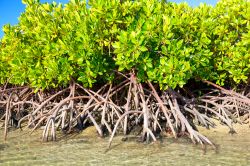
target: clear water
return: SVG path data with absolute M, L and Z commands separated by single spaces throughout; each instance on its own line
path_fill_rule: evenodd
M 59 138 L 59 141 L 45 143 L 41 142 L 41 131 L 37 131 L 31 135 L 23 131 L 16 130 L 9 133 L 7 141 L 3 141 L 3 134 L 0 135 L 0 165 L 68 165 L 141 165 L 162 165 L 160 166 L 169 165 L 183 165 L 187 166 L 189 165 L 196 166 L 209 165 L 234 166 L 238 165 L 245 166 L 250 166 L 250 128 L 246 125 L 242 126 L 236 126 L 237 134 L 229 136 L 227 127 L 218 127 L 217 129 L 209 130 L 202 130 L 202 133 L 209 137 L 213 142 L 219 145 L 218 151 L 213 150 L 212 147 L 207 147 L 206 154 L 200 145 L 193 145 L 189 139 L 183 138 L 177 140 L 169 138 L 164 139 L 163 142 L 148 144 L 139 143 L 132 139 L 125 142 L 121 141 L 122 137 L 119 136 L 115 137 L 110 150 L 106 152 L 108 144 L 108 138 L 103 139 L 96 136 L 92 129 L 88 129 L 80 134 L 71 136 L 67 138 Z M 0 130 L 1 134 L 4 130 Z

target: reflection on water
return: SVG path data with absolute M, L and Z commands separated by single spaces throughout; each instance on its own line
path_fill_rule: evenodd
M 218 152 L 217 152 L 210 147 L 207 148 L 206 155 L 200 146 L 191 144 L 189 139 L 184 138 L 176 140 L 172 139 L 164 139 L 162 143 L 144 144 L 128 139 L 128 142 L 122 142 L 120 136 L 115 137 L 112 145 L 112 149 L 105 153 L 108 143 L 108 138 L 103 139 L 95 136 L 90 138 L 89 134 L 83 133 L 76 136 L 71 136 L 71 138 L 64 138 L 57 142 L 42 143 L 40 139 L 41 132 L 33 133 L 31 136 L 23 131 L 16 130 L 10 133 L 6 142 L 3 141 L 3 134 L 0 135 L 0 165 L 162 165 L 214 165 L 233 165 L 243 165 L 247 166 L 250 165 L 250 129 L 246 126 L 236 126 L 236 130 L 239 134 L 231 135 L 227 134 L 228 130 L 224 127 L 207 131 L 203 130 L 202 132 L 214 142 L 220 145 Z M 0 130 L 1 134 L 4 131 Z

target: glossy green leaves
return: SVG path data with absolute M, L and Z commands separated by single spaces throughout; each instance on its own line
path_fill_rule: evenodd
M 222 0 L 214 7 L 203 4 L 197 7 L 193 8 L 186 3 L 175 4 L 157 0 L 144 0 L 126 1 L 114 0 L 107 1 L 99 0 L 90 0 L 88 5 L 82 0 L 71 0 L 68 4 L 46 3 L 42 4 L 37 0 L 22 0 L 26 5 L 26 9 L 19 19 L 19 23 L 14 26 L 6 25 L 3 29 L 5 34 L 0 43 L 0 84 L 8 82 L 17 85 L 27 84 L 37 89 L 44 89 L 52 87 L 65 86 L 73 79 L 87 87 L 91 87 L 94 83 L 112 81 L 117 71 L 127 74 L 133 72 L 141 82 L 152 81 L 158 84 L 163 89 L 181 87 L 187 83 L 189 79 L 203 79 L 213 81 L 221 85 L 227 82 L 239 84 L 248 80 L 250 69 L 250 2 L 243 0 Z

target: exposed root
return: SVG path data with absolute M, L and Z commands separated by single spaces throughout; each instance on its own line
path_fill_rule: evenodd
M 62 89 L 56 92 L 49 93 L 40 91 L 35 93 L 27 87 L 6 89 L 3 89 L 0 98 L 0 118 L 4 125 L 4 137 L 6 140 L 9 127 L 14 127 L 21 128 L 21 124 L 26 124 L 27 127 L 32 128 L 31 132 L 39 128 L 44 127 L 42 138 L 45 142 L 49 140 L 56 141 L 56 132 L 60 131 L 66 134 L 76 131 L 81 131 L 89 125 L 94 125 L 98 134 L 102 137 L 110 134 L 109 146 L 110 148 L 114 135 L 121 132 L 125 135 L 130 133 L 137 126 L 141 126 L 140 137 L 141 141 L 147 141 L 145 142 L 156 141 L 158 135 L 164 132 L 170 133 L 176 138 L 183 134 L 187 134 L 194 143 L 207 144 L 214 146 L 212 142 L 198 131 L 196 125 L 200 125 L 208 128 L 216 126 L 212 120 L 215 116 L 230 128 L 230 132 L 234 132 L 233 125 L 234 122 L 243 123 L 250 123 L 250 101 L 249 97 L 225 89 L 206 81 L 218 89 L 201 96 L 189 95 L 191 98 L 182 95 L 176 91 L 169 89 L 165 91 L 161 91 L 154 86 L 150 81 L 145 84 L 139 83 L 136 76 L 133 72 L 129 76 L 125 76 L 125 80 L 117 84 L 106 84 L 96 91 L 91 89 L 87 89 L 76 83 L 72 80 L 68 88 Z
M 231 90 L 227 90 L 213 83 L 208 81 L 204 81 L 204 82 L 209 84 L 220 90 L 221 91 L 214 91 L 211 93 L 206 94 L 198 99 L 201 103 L 198 107 L 204 108 L 206 112 L 207 111 L 211 111 L 213 113 L 217 115 L 217 117 L 229 126 L 230 130 L 230 132 L 235 132 L 232 127 L 232 123 L 235 122 L 242 123 L 246 123 L 248 122 L 250 117 L 248 116 L 250 112 L 250 98 L 241 94 Z
M 109 140 L 109 144 L 108 148 L 110 148 L 113 138 L 117 130 L 118 126 L 120 123 L 124 118 L 125 117 L 129 114 L 139 113 L 140 114 L 144 112 L 138 111 L 128 111 L 130 112 L 126 112 L 118 119 L 114 128 L 111 136 Z

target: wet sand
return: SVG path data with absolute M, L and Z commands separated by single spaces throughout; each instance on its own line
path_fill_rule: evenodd
M 130 139 L 124 143 L 122 140 L 123 136 L 117 136 L 115 137 L 110 150 L 106 152 L 109 138 L 99 138 L 94 128 L 90 127 L 79 134 L 65 137 L 60 136 L 58 142 L 49 142 L 47 143 L 41 142 L 41 130 L 37 131 L 31 135 L 26 131 L 15 130 L 9 133 L 7 142 L 3 141 L 3 134 L 0 135 L 0 165 L 84 165 L 159 165 L 163 166 L 168 165 L 195 165 L 199 166 L 206 165 L 225 165 L 234 166 L 239 165 L 246 166 L 250 165 L 250 129 L 248 125 L 234 125 L 237 133 L 232 135 L 228 133 L 228 127 L 218 124 L 218 126 L 214 129 L 207 130 L 203 128 L 199 128 L 199 130 L 218 146 L 218 151 L 214 150 L 211 146 L 207 146 L 205 154 L 204 149 L 199 145 L 195 145 L 187 138 L 181 138 L 177 139 L 169 138 L 164 138 L 162 142 L 147 144 L 135 142 L 135 139 Z M 2 128 L 0 132 L 3 133 Z

